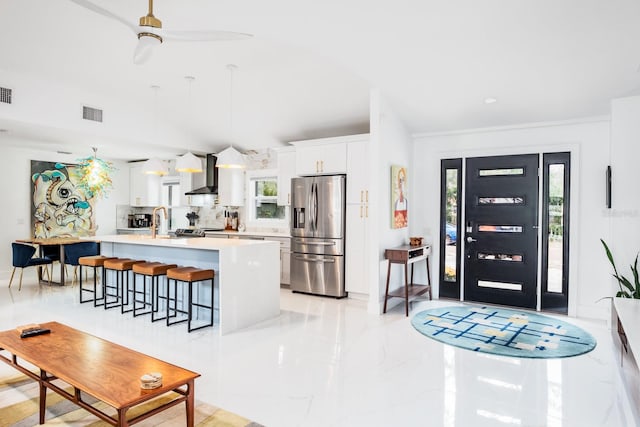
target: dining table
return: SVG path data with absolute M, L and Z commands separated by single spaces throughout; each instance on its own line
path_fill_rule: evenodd
M 60 272 L 60 282 L 51 281 L 50 283 L 62 286 L 65 282 L 65 253 L 64 246 L 66 245 L 90 241 L 95 241 L 99 242 L 99 240 L 94 240 L 75 237 L 60 237 L 40 238 L 16 239 L 16 242 L 37 245 L 39 248 L 40 257 L 43 255 L 43 248 L 46 246 L 58 247 L 59 252 Z M 47 282 L 42 280 L 42 274 L 40 270 L 38 270 L 38 279 L 40 283 Z

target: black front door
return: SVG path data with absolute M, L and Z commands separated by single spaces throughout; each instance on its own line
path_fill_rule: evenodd
M 464 300 L 491 303 L 536 309 L 536 300 L 538 253 L 537 249 L 538 223 L 538 154 L 472 158 L 466 159 L 465 239 Z

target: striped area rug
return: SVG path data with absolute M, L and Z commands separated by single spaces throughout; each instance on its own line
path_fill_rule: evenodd
M 0 379 L 0 427 L 27 427 L 38 426 L 38 387 L 37 382 L 23 375 L 10 378 Z M 47 410 L 45 418 L 46 425 L 65 426 L 87 426 L 96 427 L 109 425 L 56 393 L 49 391 L 47 395 Z M 196 401 L 195 416 L 195 425 L 202 427 L 260 427 L 261 425 L 222 409 Z M 184 404 L 179 404 L 135 425 L 144 426 L 181 427 L 185 425 L 185 410 Z M 155 406 L 168 399 L 168 395 L 134 408 L 128 412 L 128 416 L 134 416 L 149 405 Z M 83 395 L 83 399 L 97 408 L 111 414 L 116 413 L 113 409 L 101 402 L 91 401 L 88 396 Z

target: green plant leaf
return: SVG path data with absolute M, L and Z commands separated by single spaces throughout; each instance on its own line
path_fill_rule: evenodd
M 604 241 L 605 240 L 601 239 L 600 240 L 603 245 L 604 246 L 607 257 L 609 260 L 614 270 L 616 276 L 618 274 L 617 271 L 617 269 L 610 250 L 608 246 Z
M 640 284 L 638 272 L 638 256 L 637 254 L 634 263 L 631 267 L 631 269 L 634 279 L 634 284 L 635 290 L 633 294 L 633 298 L 640 299 Z

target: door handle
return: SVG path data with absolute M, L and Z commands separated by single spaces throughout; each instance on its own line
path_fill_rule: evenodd
M 335 259 L 329 258 L 315 257 L 295 256 L 295 259 L 301 261 L 305 262 L 322 263 L 336 263 Z
M 297 240 L 296 243 L 309 246 L 334 246 L 337 244 L 334 242 L 306 242 L 299 240 Z
M 468 236 L 466 239 L 466 240 L 468 243 L 477 242 L 477 239 L 471 238 L 473 237 Z

